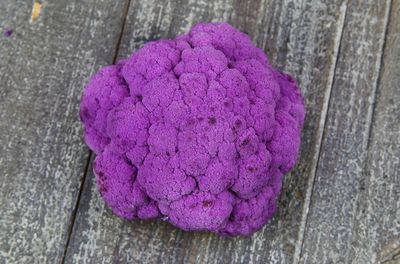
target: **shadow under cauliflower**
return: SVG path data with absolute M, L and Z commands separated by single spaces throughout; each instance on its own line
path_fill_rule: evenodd
M 227 235 L 248 235 L 260 229 L 272 216 L 275 211 L 283 175 L 294 167 L 299 150 L 300 135 L 305 113 L 303 99 L 295 82 L 291 77 L 272 68 L 262 50 L 253 46 L 249 37 L 226 23 L 200 23 L 193 27 L 188 34 L 179 36 L 174 40 L 161 40 L 147 43 L 127 59 L 103 68 L 93 76 L 84 91 L 80 107 L 80 115 L 85 127 L 85 141 L 96 155 L 94 167 L 98 188 L 104 200 L 114 213 L 126 219 L 142 219 L 161 218 L 184 230 L 205 230 Z

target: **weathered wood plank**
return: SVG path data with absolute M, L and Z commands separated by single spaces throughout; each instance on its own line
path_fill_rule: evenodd
M 301 2 L 297 1 L 234 1 L 230 0 L 208 1 L 154 1 L 132 1 L 129 12 L 126 29 L 122 41 L 120 55 L 125 56 L 140 46 L 146 41 L 163 37 L 172 37 L 187 30 L 197 21 L 227 21 L 251 35 L 259 47 L 265 48 L 274 65 L 297 76 L 306 99 L 307 109 L 307 118 L 303 135 L 302 157 L 296 170 L 286 177 L 279 210 L 276 216 L 266 228 L 251 237 L 243 238 L 232 238 L 220 237 L 206 233 L 186 233 L 178 230 L 163 222 L 125 222 L 112 215 L 101 200 L 94 185 L 94 176 L 90 173 L 85 184 L 75 224 L 67 254 L 67 262 L 88 263 L 110 262 L 169 263 L 246 263 L 250 262 L 273 263 L 291 263 L 301 243 L 298 243 L 298 233 L 302 234 L 302 222 L 306 213 L 310 191 L 307 187 L 313 179 L 333 76 L 346 6 L 344 1 L 319 1 L 309 0 Z
M 400 263 L 400 121 L 400 19 L 400 0 L 393 1 L 385 45 L 382 70 L 378 86 L 376 103 L 370 140 L 364 180 L 361 185 L 360 203 L 356 217 L 357 225 L 353 232 L 354 236 L 350 258 L 356 263 L 374 263 L 387 261 L 393 263 Z
M 363 240 L 364 244 L 355 249 L 352 243 L 358 207 L 359 199 L 367 199 L 366 195 L 362 196 L 363 189 L 371 190 L 378 190 L 377 186 L 367 186 L 367 176 L 363 170 L 367 161 L 367 153 L 375 96 L 379 73 L 390 5 L 390 1 L 383 1 L 378 4 L 372 1 L 353 1 L 349 2 L 334 80 L 322 145 L 309 213 L 300 263 L 375 263 L 372 255 L 366 255 L 361 259 L 365 261 L 353 262 L 354 254 L 360 254 L 359 250 L 367 244 L 376 242 Z M 367 217 L 371 211 L 362 214 Z M 386 163 L 388 158 L 382 157 Z M 396 112 L 393 106 L 391 112 Z M 394 218 L 393 212 L 389 218 Z M 388 131 L 387 137 L 391 137 Z
M 0 10 L 0 26 L 12 28 L 14 33 L 7 38 L 1 35 L 0 40 L 0 204 L 0 263 L 59 263 L 62 259 L 84 170 L 88 155 L 88 150 L 82 143 L 82 133 L 78 115 L 79 100 L 84 85 L 89 75 L 99 67 L 112 61 L 122 25 L 124 2 L 89 0 L 85 1 L 44 1 L 38 19 L 30 24 L 32 1 L 3 1 Z

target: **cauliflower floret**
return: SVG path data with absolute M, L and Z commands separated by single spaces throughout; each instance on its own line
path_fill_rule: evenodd
M 226 235 L 248 235 L 260 229 L 272 216 L 276 208 L 283 175 L 291 170 L 295 164 L 299 150 L 301 129 L 303 125 L 305 112 L 303 98 L 293 78 L 272 68 L 262 50 L 254 47 L 249 37 L 226 23 L 201 23 L 194 26 L 187 35 L 178 36 L 175 40 L 161 40 L 147 43 L 127 59 L 122 60 L 115 65 L 104 67 L 91 78 L 83 93 L 80 109 L 80 116 L 84 126 L 85 141 L 96 156 L 94 167 L 97 185 L 102 197 L 115 214 L 126 219 L 143 219 L 160 218 L 184 230 L 205 230 Z

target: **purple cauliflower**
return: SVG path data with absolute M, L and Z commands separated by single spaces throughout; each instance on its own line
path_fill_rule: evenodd
M 194 26 L 188 34 L 182 35 L 173 40 L 160 40 L 147 43 L 127 59 L 101 69 L 93 76 L 84 90 L 80 108 L 80 116 L 84 126 L 85 141 L 96 155 L 93 167 L 99 192 L 107 204 L 117 216 L 127 219 L 149 219 L 160 218 L 184 230 L 205 230 L 225 235 L 248 235 L 260 229 L 274 213 L 282 182 L 282 176 L 294 167 L 299 151 L 300 138 L 305 112 L 302 96 L 293 78 L 272 68 L 262 50 L 254 47 L 249 37 L 226 23 L 201 23 Z

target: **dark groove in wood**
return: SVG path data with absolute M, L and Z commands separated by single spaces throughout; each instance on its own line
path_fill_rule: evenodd
M 120 48 L 122 37 L 124 33 L 125 27 L 127 21 L 128 13 L 131 2 L 131 0 L 127 0 L 127 3 L 124 12 L 123 18 L 122 25 L 118 40 L 116 46 L 112 63 L 114 64 L 117 60 Z
M 90 150 L 87 158 L 83 176 L 81 182 L 77 199 L 74 208 L 72 215 L 72 219 L 69 225 L 68 230 L 68 234 L 61 263 L 64 264 L 72 234 L 73 228 L 75 223 L 76 217 L 78 211 L 82 193 L 83 193 L 83 189 L 85 181 L 86 180 L 90 165 L 91 157 L 94 156 L 93 152 Z M 115 50 L 113 60 L 112 62 L 115 63 L 117 59 L 122 37 L 122 35 L 123 35 L 129 8 L 131 0 L 127 0 L 127 3 L 124 12 L 121 28 Z
M 86 161 L 86 165 L 85 166 L 83 175 L 81 179 L 80 189 L 79 190 L 78 194 L 72 214 L 71 218 L 72 218 L 69 225 L 68 230 L 67 240 L 65 246 L 63 256 L 61 262 L 63 264 L 64 264 L 67 251 L 71 237 L 77 213 L 79 208 L 79 204 L 83 190 L 83 186 L 87 175 L 92 154 L 92 151 L 89 151 L 88 157 Z
M 383 64 L 386 46 L 388 37 L 388 33 L 391 19 L 390 18 L 391 13 L 393 4 L 393 0 L 389 0 L 388 15 L 385 27 L 385 31 L 383 43 L 381 51 L 381 55 L 379 68 L 379 72 L 378 77 L 375 84 L 376 88 L 374 94 L 372 105 L 372 109 L 371 124 L 368 134 L 367 148 L 366 149 L 368 154 L 370 151 L 370 145 L 372 140 L 371 136 L 373 128 L 373 124 L 375 120 L 376 112 L 377 100 L 377 94 L 379 91 L 380 86 L 378 85 L 380 84 L 383 72 Z M 369 165 L 366 163 L 364 167 L 365 169 Z

